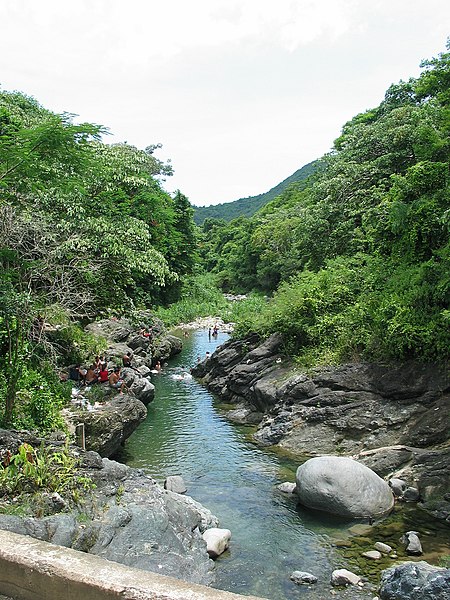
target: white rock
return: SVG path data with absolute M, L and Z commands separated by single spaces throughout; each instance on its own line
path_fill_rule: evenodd
M 382 556 L 381 552 L 380 552 L 377 550 L 372 550 L 374 551 L 369 551 L 362 553 L 362 556 L 373 560 L 379 560 Z
M 215 558 L 219 556 L 229 547 L 229 543 L 231 538 L 231 531 L 227 529 L 212 528 L 207 530 L 203 534 L 203 538 L 207 545 L 207 552 L 211 558 Z
M 332 572 L 331 579 L 331 584 L 335 586 L 347 585 L 349 584 L 353 585 L 357 585 L 361 580 L 359 576 L 345 569 L 337 569 Z
M 171 491 L 180 494 L 187 492 L 187 488 L 184 481 L 182 477 L 178 475 L 174 475 L 176 476 L 171 476 L 167 477 L 164 483 L 164 488 Z
M 407 544 L 406 550 L 407 554 L 414 555 L 422 555 L 423 551 L 420 540 L 418 536 L 418 532 L 414 531 L 408 531 L 402 538 L 402 542 Z
M 374 544 L 374 548 L 380 552 L 384 554 L 388 554 L 392 551 L 392 547 L 382 542 L 377 542 Z
M 296 483 L 285 482 L 276 486 L 279 491 L 289 494 L 293 494 L 295 492 L 296 488 Z
M 294 571 L 290 576 L 290 578 L 294 583 L 299 584 L 311 584 L 316 583 L 318 579 L 317 578 L 316 576 L 308 572 L 298 571 Z

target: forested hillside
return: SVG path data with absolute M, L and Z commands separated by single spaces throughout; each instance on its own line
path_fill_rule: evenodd
M 448 52 L 422 64 L 423 72 L 419 78 L 392 85 L 379 106 L 356 116 L 344 126 L 332 152 L 323 159 L 325 165 L 306 189 L 292 186 L 250 218 L 241 217 L 229 223 L 208 219 L 204 225 L 203 255 L 207 268 L 217 274 L 224 290 L 237 292 L 260 291 L 274 297 L 238 326 L 239 333 L 255 330 L 265 334 L 275 331 L 284 332 L 288 348 L 310 364 L 318 360 L 341 360 L 356 356 L 382 360 L 417 358 L 430 360 L 448 358 L 449 343 L 449 250 L 450 56 Z
M 64 395 L 55 375 L 57 367 L 93 354 L 97 347 L 79 324 L 100 314 L 132 314 L 136 307 L 156 309 L 180 298 L 190 317 L 225 305 L 212 280 L 224 291 L 256 293 L 239 310 L 236 336 L 255 330 L 265 336 L 277 330 L 285 335 L 285 349 L 305 365 L 359 358 L 372 360 L 449 359 L 449 266 L 450 52 L 424 63 L 421 77 L 390 86 L 381 105 L 356 116 L 345 124 L 332 152 L 320 160 L 320 170 L 309 164 L 298 172 L 310 178 L 292 183 L 251 217 L 241 216 L 228 223 L 223 219 L 206 218 L 202 230 L 194 226 L 192 206 L 180 191 L 172 197 L 164 191 L 163 180 L 172 170 L 155 157 L 156 145 L 140 150 L 127 144 L 103 144 L 104 128 L 93 124 L 75 124 L 71 114 L 56 115 L 42 107 L 36 100 L 20 93 L 0 92 L 0 395 L 1 423 L 52 429 Z M 182 312 L 172 311 L 181 320 Z
M 280 183 L 267 192 L 256 196 L 238 199 L 236 201 L 203 207 L 194 206 L 194 220 L 197 225 L 202 225 L 206 219 L 210 218 L 219 219 L 230 221 L 240 216 L 250 217 L 266 204 L 278 196 L 292 184 L 298 184 L 307 180 L 319 167 L 319 161 L 314 161 L 305 165 Z
M 196 261 L 196 241 L 190 204 L 180 192 L 171 198 L 162 188 L 159 178 L 170 175 L 172 170 L 154 157 L 155 146 L 150 146 L 144 151 L 126 144 L 107 145 L 100 141 L 103 128 L 92 124 L 74 124 L 71 114 L 56 115 L 40 106 L 36 100 L 19 93 L 2 92 L 0 96 L 0 372 L 0 398 L 6 407 L 4 421 L 11 421 L 16 390 L 28 388 L 26 381 L 47 385 L 43 372 L 51 373 L 58 362 L 60 351 L 74 343 L 81 345 L 80 333 L 72 324 L 106 311 L 131 312 L 136 305 L 148 306 L 153 302 L 175 296 L 181 277 L 191 272 Z M 45 332 L 53 328 L 58 332 L 51 341 Z

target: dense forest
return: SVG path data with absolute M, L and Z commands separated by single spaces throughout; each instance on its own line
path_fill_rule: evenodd
M 204 221 L 209 218 L 218 219 L 222 219 L 225 221 L 230 221 L 240 216 L 245 216 L 250 217 L 269 202 L 280 195 L 287 188 L 292 184 L 305 181 L 311 175 L 320 167 L 320 161 L 313 161 L 300 168 L 287 178 L 272 188 L 267 192 L 254 196 L 239 199 L 232 202 L 224 203 L 202 207 L 194 206 L 194 222 L 198 225 L 203 225 Z
M 304 184 L 290 186 L 277 198 L 268 203 L 251 218 L 240 217 L 229 223 L 208 219 L 204 222 L 202 255 L 207 269 L 215 273 L 223 289 L 238 292 L 255 290 L 272 297 L 238 325 L 239 334 L 255 330 L 265 334 L 278 330 L 284 333 L 288 349 L 307 364 L 358 357 L 381 360 L 414 358 L 429 360 L 448 358 L 449 338 L 449 244 L 450 56 L 448 52 L 423 63 L 421 77 L 392 85 L 379 106 L 356 116 L 343 127 L 341 136 L 335 141 L 333 151 L 322 159 L 322 167 Z
M 231 220 L 206 218 L 201 229 L 194 225 L 192 205 L 180 191 L 171 196 L 164 191 L 164 178 L 171 175 L 171 167 L 155 158 L 156 145 L 140 150 L 128 144 L 105 144 L 106 129 L 94 124 L 75 124 L 73 114 L 56 115 L 22 93 L 0 92 L 0 420 L 4 425 L 52 427 L 57 420 L 57 409 L 64 401 L 64 390 L 55 375 L 57 365 L 84 359 L 97 343 L 83 333 L 82 323 L 101 314 L 131 314 L 139 308 L 188 305 L 191 311 L 227 310 L 219 290 L 250 293 L 249 299 L 239 310 L 236 336 L 255 330 L 266 336 L 275 330 L 284 333 L 287 350 L 303 364 L 359 358 L 382 360 L 446 360 L 449 346 L 449 262 L 450 51 L 423 63 L 420 77 L 390 86 L 381 105 L 358 115 L 345 124 L 332 152 L 320 159 L 320 168 L 295 182 L 253 214 Z
M 16 397 L 26 398 L 27 413 L 20 416 L 20 424 L 36 421 L 62 392 L 52 374 L 56 365 L 64 359 L 83 360 L 83 345 L 86 341 L 78 324 L 101 313 L 129 313 L 137 306 L 146 306 L 175 297 L 182 278 L 191 272 L 196 262 L 196 239 L 191 207 L 186 197 L 178 191 L 172 199 L 162 188 L 161 178 L 171 175 L 171 168 L 154 157 L 155 145 L 142 150 L 126 144 L 107 145 L 100 140 L 105 128 L 91 124 L 75 124 L 71 114 L 56 115 L 40 106 L 37 101 L 23 94 L 3 92 L 0 96 L 0 366 L 1 373 L 0 394 L 4 422 L 8 423 L 19 417 L 14 411 Z

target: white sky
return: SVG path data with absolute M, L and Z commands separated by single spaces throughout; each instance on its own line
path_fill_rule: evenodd
M 265 192 L 299 168 L 330 150 L 344 123 L 354 115 L 379 104 L 389 84 L 420 74 L 419 62 L 443 52 L 450 29 L 450 0 L 0 0 L 0 85 L 3 90 L 18 90 L 35 97 L 44 107 L 56 112 L 70 112 L 79 115 L 78 120 L 101 123 L 113 132 L 105 141 L 126 141 L 141 148 L 156 142 L 164 145 L 156 154 L 162 160 L 171 159 L 176 174 L 163 184 L 169 193 L 179 188 L 196 205 L 215 204 Z

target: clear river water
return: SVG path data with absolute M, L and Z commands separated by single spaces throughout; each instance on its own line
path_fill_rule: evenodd
M 148 416 L 126 443 L 122 460 L 130 466 L 141 468 L 162 484 L 168 475 L 181 475 L 186 483 L 189 495 L 211 510 L 220 519 L 220 526 L 232 530 L 231 548 L 216 560 L 216 587 L 243 594 L 251 594 L 275 600 L 326 598 L 330 593 L 330 576 L 333 569 L 347 566 L 335 542 L 347 538 L 349 525 L 326 515 L 316 516 L 298 507 L 294 497 L 280 492 L 275 486 L 285 481 L 295 481 L 295 471 L 299 464 L 253 444 L 250 438 L 251 428 L 232 424 L 226 419 L 224 410 L 214 399 L 208 390 L 189 376 L 182 378 L 197 361 L 226 340 L 228 335 L 222 333 L 210 340 L 205 330 L 196 330 L 183 339 L 183 351 L 166 365 L 160 373 L 152 376 L 156 391 L 155 399 L 148 407 Z M 293 570 L 309 571 L 320 578 L 314 589 L 296 585 L 288 579 Z

